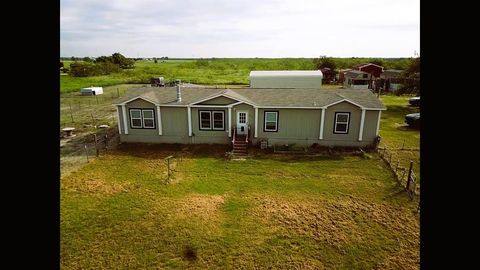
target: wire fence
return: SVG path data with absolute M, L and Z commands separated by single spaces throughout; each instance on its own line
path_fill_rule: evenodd
M 393 154 L 392 150 L 390 150 L 385 146 L 381 147 L 378 147 L 378 152 L 380 156 L 388 165 L 394 174 L 398 182 L 406 191 L 409 196 L 412 200 L 420 196 L 420 188 L 419 184 L 417 180 L 418 179 L 416 175 L 413 170 L 413 161 L 410 161 L 408 167 L 399 159 L 392 159 Z

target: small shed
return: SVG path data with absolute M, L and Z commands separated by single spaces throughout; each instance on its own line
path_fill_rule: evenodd
M 384 89 L 388 91 L 392 91 L 394 92 L 399 89 L 404 82 L 403 83 L 403 79 L 401 76 L 403 72 L 404 71 L 400 70 L 388 69 L 390 70 L 385 70 L 380 76 L 381 82 L 382 80 L 382 85 L 384 85 Z
M 89 87 L 85 88 L 82 88 L 80 92 L 81 92 L 82 95 L 98 95 L 103 94 L 103 87 Z
M 351 71 L 346 71 L 344 74 L 345 78 L 344 83 L 344 88 L 357 89 L 368 89 L 372 75 L 366 72 L 355 70 L 349 70 Z
M 321 88 L 323 76 L 322 71 L 318 70 L 288 70 L 284 71 L 250 71 L 250 87 L 253 88 Z
M 384 67 L 371 63 L 362 63 L 364 64 L 359 64 L 354 66 L 354 69 L 361 71 L 366 72 L 372 75 L 374 79 L 375 78 L 379 78 L 380 74 L 384 72 Z

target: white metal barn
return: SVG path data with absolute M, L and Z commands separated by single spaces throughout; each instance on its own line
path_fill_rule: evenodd
M 323 73 L 319 70 L 291 70 L 287 71 L 250 71 L 250 87 L 253 88 L 320 88 L 322 83 Z
M 84 95 L 98 95 L 103 94 L 103 88 L 101 87 L 88 87 L 86 88 L 82 88 L 81 90 L 81 94 Z

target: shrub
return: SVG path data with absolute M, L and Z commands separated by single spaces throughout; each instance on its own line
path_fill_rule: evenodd
M 76 62 L 70 65 L 70 75 L 74 77 L 81 77 L 94 76 L 98 74 L 98 71 L 96 65 L 87 63 L 80 63 Z

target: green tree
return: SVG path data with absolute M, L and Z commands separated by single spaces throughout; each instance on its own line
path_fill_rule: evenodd
M 335 70 L 336 68 L 336 63 L 334 59 L 330 57 L 323 56 L 319 58 L 315 58 L 314 61 L 313 59 L 316 69 L 329 68 L 332 70 Z
M 123 56 L 122 54 L 118 53 L 114 53 L 111 57 L 113 63 L 118 65 L 123 69 L 133 68 L 134 66 L 134 61 Z
M 420 57 L 418 57 L 410 60 L 410 62 L 406 69 L 402 74 L 402 78 L 404 82 L 403 85 L 397 92 L 398 95 L 403 94 L 414 94 L 419 95 L 420 93 Z
M 373 59 L 369 62 L 371 63 L 379 66 L 384 66 L 384 63 L 382 59 L 375 58 L 377 59 Z
M 111 56 L 101 56 L 99 57 L 98 57 L 95 59 L 95 63 L 109 62 L 113 63 L 113 60 Z
M 97 67 L 93 64 L 89 63 L 81 63 L 75 62 L 70 65 L 70 70 L 69 74 L 74 77 L 84 77 L 97 75 L 98 73 Z

